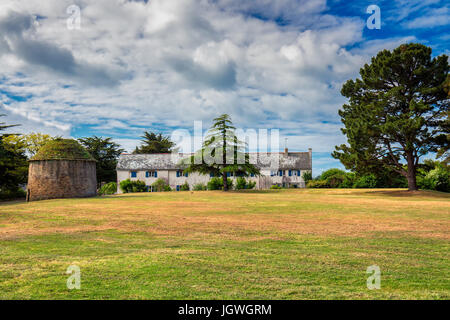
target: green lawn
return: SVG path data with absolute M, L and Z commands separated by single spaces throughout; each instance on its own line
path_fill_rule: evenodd
M 0 203 L 0 299 L 450 299 L 450 196 L 442 193 L 422 192 L 409 193 L 399 190 L 318 190 L 280 190 L 253 192 L 176 192 L 136 194 L 85 199 L 52 200 L 28 203 Z M 366 267 L 377 264 L 381 270 L 381 290 L 368 290 L 366 286 Z M 66 269 L 73 264 L 81 268 L 81 290 L 68 290 Z

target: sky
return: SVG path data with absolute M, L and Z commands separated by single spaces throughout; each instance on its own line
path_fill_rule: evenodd
M 433 55 L 450 54 L 450 2 L 435 0 L 345 1 L 307 0 L 150 0 L 146 1 L 116 0 L 1 0 L 0 5 L 0 114 L 8 114 L 1 120 L 22 125 L 11 130 L 19 133 L 40 132 L 59 136 L 76 138 L 95 135 L 112 138 L 130 152 L 137 145 L 144 130 L 160 132 L 170 136 L 174 130 L 185 129 L 193 132 L 194 121 L 202 121 L 204 130 L 210 127 L 212 119 L 227 112 L 237 127 L 245 129 L 280 129 L 280 147 L 284 148 L 286 140 L 289 151 L 304 151 L 313 148 L 313 175 L 319 175 L 324 169 L 343 166 L 330 155 L 335 146 L 347 142 L 340 131 L 341 125 L 338 111 L 346 101 L 339 92 L 345 81 L 358 77 L 359 69 L 382 49 L 392 49 L 403 43 L 416 42 L 432 47 Z M 371 4 L 380 8 L 380 29 L 368 28 L 367 21 L 374 11 L 366 12 Z

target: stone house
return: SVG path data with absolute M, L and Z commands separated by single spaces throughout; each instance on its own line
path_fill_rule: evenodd
M 149 191 L 153 191 L 151 186 L 157 179 L 162 178 L 167 182 L 173 190 L 180 190 L 181 185 L 187 182 L 191 189 L 197 184 L 206 184 L 213 176 L 196 173 L 185 174 L 182 167 L 179 163 L 184 158 L 190 155 L 180 154 L 176 155 L 168 153 L 163 154 L 122 154 L 119 158 L 117 166 L 117 171 L 118 193 L 122 193 L 119 187 L 120 182 L 127 179 L 144 181 L 147 186 Z M 286 149 L 282 152 L 262 154 L 256 154 L 257 163 L 256 165 L 260 170 L 260 176 L 250 176 L 245 178 L 256 182 L 256 189 L 267 189 L 274 185 L 296 188 L 305 188 L 305 183 L 303 177 L 303 172 L 312 172 L 312 148 L 307 152 L 290 152 Z M 236 177 L 231 173 L 227 176 L 235 181 Z

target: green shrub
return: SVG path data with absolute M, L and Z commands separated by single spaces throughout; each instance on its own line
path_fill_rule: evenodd
M 353 188 L 353 186 L 356 180 L 356 176 L 355 173 L 349 172 L 347 172 L 340 186 L 342 188 Z
M 102 186 L 101 187 L 98 192 L 99 195 L 111 195 L 116 193 L 117 191 L 117 183 L 113 182 L 108 182 L 110 183 L 107 183 Z
M 345 171 L 344 173 L 336 173 L 332 175 L 327 177 L 325 180 L 326 181 L 329 188 L 341 188 L 346 176 L 346 175 Z
M 269 188 L 272 189 L 282 189 L 282 187 L 278 185 L 274 184 L 276 185 L 273 185 Z
M 132 181 L 132 192 L 145 192 L 147 191 L 147 187 L 145 183 L 145 182 L 137 180 L 138 181 Z
M 306 172 L 303 172 L 302 177 L 305 183 L 307 183 L 313 179 L 312 176 L 312 172 L 308 171 L 304 171 Z
M 207 187 L 208 190 L 222 190 L 223 188 L 223 179 L 220 177 L 214 177 L 208 182 Z M 227 178 L 228 188 L 231 190 L 233 187 L 233 182 L 231 179 Z
M 207 184 L 207 189 L 210 190 L 221 190 L 223 186 L 223 182 L 222 178 L 217 177 L 213 177 Z
M 123 193 L 127 193 L 131 192 L 132 188 L 132 181 L 129 179 L 125 179 L 127 180 L 122 180 L 119 185 L 120 188 Z
M 236 190 L 238 190 L 245 189 L 247 184 L 245 178 L 241 177 L 238 177 L 236 181 Z
M 172 191 L 172 188 L 168 185 L 166 185 L 163 190 L 163 191 L 168 192 Z
M 256 185 L 256 181 L 251 181 L 249 180 L 247 184 L 247 189 L 254 189 Z
M 193 186 L 193 190 L 196 191 L 202 191 L 207 190 L 207 186 L 205 184 L 199 183 L 200 184 L 196 184 Z
M 163 179 L 162 178 L 158 178 L 151 186 L 152 186 L 154 191 L 159 192 L 165 191 L 170 191 L 171 189 L 169 190 L 170 186 L 168 186 L 167 182 Z
M 327 181 L 323 180 L 312 180 L 308 182 L 306 186 L 308 187 L 306 188 L 329 188 Z
M 305 185 L 309 188 L 353 188 L 356 181 L 356 175 L 351 172 L 347 172 L 336 168 L 332 168 L 325 171 L 317 178 L 313 180 L 309 180 Z
M 358 178 L 355 182 L 353 186 L 355 188 L 375 188 L 377 184 L 377 180 L 374 174 L 368 174 L 370 175 L 365 175 Z
M 386 168 L 382 167 L 378 169 L 372 173 L 374 173 L 377 179 L 377 186 L 375 187 L 384 188 L 403 188 L 408 187 L 408 183 L 406 178 L 399 173 L 389 168 Z
M 234 185 L 234 183 L 232 179 L 227 178 L 227 182 L 229 190 L 233 189 Z
M 143 192 L 147 191 L 147 187 L 145 183 L 145 182 L 139 180 L 133 181 L 129 180 L 131 179 L 127 179 L 120 182 L 120 188 L 123 193 L 138 192 Z
M 180 191 L 188 191 L 190 190 L 190 186 L 189 186 L 188 182 L 185 182 L 184 184 L 180 186 Z
M 430 171 L 424 176 L 418 176 L 417 181 L 418 187 L 421 189 L 433 190 L 446 192 L 450 192 L 450 170 L 441 166 L 437 166 L 436 168 Z
M 238 177 L 236 180 L 236 185 L 235 189 L 237 190 L 248 189 L 252 189 L 256 186 L 256 182 L 252 181 L 245 181 L 247 180 L 243 177 Z
M 332 168 L 323 172 L 317 179 L 320 180 L 326 180 L 331 177 L 334 176 L 338 175 L 339 176 L 345 176 L 346 172 L 340 169 L 336 168 Z

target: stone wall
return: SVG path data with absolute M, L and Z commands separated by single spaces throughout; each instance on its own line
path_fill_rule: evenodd
M 27 200 L 31 201 L 38 200 L 60 198 L 91 197 L 96 195 L 97 184 L 96 177 L 96 162 L 88 160 L 42 160 L 40 161 L 30 161 L 29 170 L 29 174 L 27 192 Z

